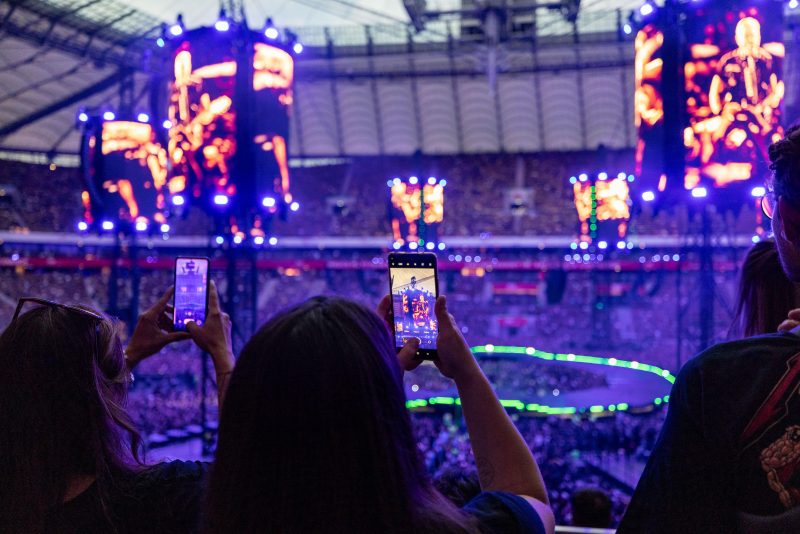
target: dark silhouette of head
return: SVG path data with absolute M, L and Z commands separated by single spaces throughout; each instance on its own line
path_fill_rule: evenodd
M 389 331 L 382 319 L 362 305 L 339 298 L 316 297 L 278 315 L 262 327 L 244 347 L 231 380 L 221 416 L 218 447 L 210 481 L 206 522 L 208 532 L 471 532 L 471 523 L 432 487 L 418 454 L 402 387 L 402 375 Z
M 754 245 L 747 254 L 741 271 L 734 322 L 731 327 L 731 337 L 746 337 L 776 332 L 780 323 L 786 319 L 789 311 L 797 306 L 796 287 L 784 274 L 775 244 L 768 239 Z
M 410 284 L 412 288 L 415 288 L 417 283 L 417 280 L 415 276 L 412 276 L 410 280 Z
M 598 489 L 587 489 L 576 490 L 571 496 L 572 522 L 572 526 L 595 528 L 610 528 L 612 521 L 612 502 L 606 493 Z
M 770 196 L 775 206 L 772 223 L 776 246 L 778 250 L 783 268 L 788 277 L 795 282 L 800 282 L 800 126 L 792 126 L 786 133 L 785 137 L 769 147 L 770 169 L 774 172 L 769 182 Z
M 124 409 L 126 396 L 128 373 L 116 325 L 108 319 L 101 320 L 59 307 L 41 306 L 22 314 L 4 330 L 0 339 L 0 459 L 0 532 L 38 532 L 42 530 L 46 510 L 62 502 L 71 480 L 79 476 L 96 476 L 102 498 L 109 475 L 130 469 L 139 463 L 139 448 L 141 441 Z

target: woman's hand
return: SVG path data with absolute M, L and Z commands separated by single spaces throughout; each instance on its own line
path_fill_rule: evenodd
M 132 336 L 125 352 L 130 370 L 141 361 L 157 353 L 167 345 L 171 343 L 190 339 L 189 333 L 172 331 L 173 326 L 172 319 L 172 307 L 169 303 L 175 289 L 171 286 L 160 299 L 150 308 L 140 315 Z
M 458 382 L 467 378 L 476 373 L 481 374 L 481 370 L 476 361 L 453 316 L 448 312 L 445 296 L 438 296 L 435 305 L 435 310 L 438 326 L 437 348 L 438 358 L 434 363 L 443 375 Z
M 799 326 L 800 326 L 800 308 L 791 310 L 788 314 L 788 318 L 781 323 L 778 327 L 778 332 L 788 332 Z
M 404 371 L 411 371 L 420 365 L 424 361 L 416 355 L 421 341 L 417 338 L 410 338 L 399 352 L 398 350 L 397 356 L 400 366 Z M 391 295 L 386 295 L 380 302 L 377 309 L 377 314 L 383 318 L 394 339 L 394 334 L 393 317 Z
M 217 375 L 231 372 L 234 366 L 231 331 L 232 323 L 229 315 L 221 310 L 219 303 L 219 297 L 215 283 L 211 280 L 209 291 L 209 305 L 205 325 L 199 326 L 193 321 L 187 322 L 187 331 L 198 347 L 211 355 Z

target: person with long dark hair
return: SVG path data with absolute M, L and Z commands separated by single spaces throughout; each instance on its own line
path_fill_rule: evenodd
M 457 384 L 483 492 L 460 510 L 435 490 L 419 456 L 402 385 L 402 373 L 421 364 L 415 357 L 419 341 L 413 339 L 397 354 L 387 325 L 391 323 L 389 297 L 382 300 L 378 315 L 359 304 L 340 298 L 316 297 L 278 315 L 262 327 L 245 346 L 236 365 L 221 416 L 217 454 L 210 477 L 205 522 L 207 533 L 312 533 L 553 532 L 554 521 L 543 481 L 533 456 L 506 413 L 470 351 L 442 297 L 437 300 L 435 310 L 439 325 L 437 368 Z
M 211 287 L 208 320 L 202 328 L 192 323 L 189 333 L 168 331 L 171 290 L 141 316 L 126 351 L 122 348 L 118 324 L 105 315 L 84 306 L 70 306 L 34 298 L 21 298 L 11 322 L 0 336 L 0 518 L 0 533 L 187 532 L 196 530 L 205 465 L 195 462 L 171 462 L 147 467 L 142 456 L 141 439 L 125 409 L 126 393 L 134 366 L 171 343 L 191 339 L 212 355 L 218 376 L 220 403 L 233 362 L 230 340 L 230 320 L 219 308 L 216 287 Z
M 774 240 L 764 240 L 757 243 L 749 250 L 742 267 L 740 278 L 734 320 L 729 331 L 732 339 L 772 333 L 785 329 L 789 326 L 787 319 L 791 310 L 797 308 L 797 286 L 784 274 Z

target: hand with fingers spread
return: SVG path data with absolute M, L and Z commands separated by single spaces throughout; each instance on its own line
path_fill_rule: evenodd
M 198 347 L 211 355 L 217 375 L 230 373 L 234 365 L 231 330 L 232 330 L 232 323 L 228 314 L 223 312 L 220 307 L 218 293 L 215 283 L 211 280 L 209 290 L 209 299 L 208 310 L 205 323 L 202 327 L 193 322 L 187 323 L 187 331 Z
M 172 307 L 169 303 L 175 289 L 171 286 L 156 303 L 139 317 L 136 327 L 125 352 L 130 369 L 144 359 L 157 353 L 167 345 L 171 343 L 191 339 L 187 332 L 179 332 L 173 331 L 172 314 Z
M 397 355 L 401 368 L 405 371 L 410 371 L 422 364 L 423 360 L 417 357 L 417 352 L 421 341 L 417 338 L 410 338 L 398 352 Z M 380 317 L 384 319 L 390 331 L 393 332 L 393 320 L 391 295 L 386 295 L 380 302 L 378 306 L 377 312 Z
M 788 332 L 799 326 L 800 326 L 800 308 L 789 311 L 787 319 L 782 322 L 778 327 L 778 332 Z

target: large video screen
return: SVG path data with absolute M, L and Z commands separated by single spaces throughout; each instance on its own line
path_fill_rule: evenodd
M 621 173 L 615 177 L 609 177 L 606 173 L 602 173 L 597 177 L 590 177 L 581 174 L 580 178 L 573 177 L 569 180 L 573 186 L 574 204 L 578 214 L 580 239 L 590 243 L 595 242 L 617 243 L 625 239 L 631 215 L 631 203 L 629 183 L 626 173 Z
M 186 191 L 206 207 L 229 216 L 232 230 L 261 227 L 263 216 L 285 211 L 285 206 L 292 202 L 288 162 L 289 112 L 291 107 L 294 70 L 294 59 L 283 49 L 261 42 L 253 43 L 249 56 L 234 52 L 230 41 L 207 28 L 186 33 L 186 37 L 176 48 L 173 55 L 173 78 L 169 90 L 169 151 L 171 162 L 169 189 L 173 195 Z M 245 75 L 238 72 L 239 65 L 251 63 L 253 71 Z M 242 87 L 245 81 L 253 84 L 249 91 Z
M 167 172 L 167 151 L 156 141 L 154 131 L 150 124 L 139 122 L 117 120 L 92 123 L 84 132 L 82 151 L 82 165 L 87 184 L 82 196 L 85 211 L 85 221 L 96 225 L 106 221 L 115 224 L 119 222 L 136 223 L 147 227 L 152 223 L 165 223 L 164 206 L 164 194 Z
M 654 191 L 680 186 L 684 189 L 705 188 L 749 188 L 763 180 L 767 172 L 767 147 L 782 135 L 780 108 L 784 93 L 782 64 L 785 53 L 782 41 L 782 6 L 775 2 L 760 2 L 734 9 L 730 3 L 688 5 L 683 30 L 685 41 L 681 49 L 683 54 L 681 108 L 684 112 L 683 135 L 685 174 L 681 184 L 669 184 L 663 172 L 664 122 L 664 75 L 665 34 L 657 22 L 645 25 L 636 36 L 635 77 L 635 110 L 639 139 L 636 156 L 639 184 Z
M 445 181 L 431 178 L 424 182 L 415 177 L 411 177 L 406 180 L 398 178 L 388 182 L 390 189 L 389 201 L 390 220 L 394 242 L 399 244 L 418 243 L 421 239 L 425 243 L 437 243 L 440 224 L 442 223 L 444 214 L 444 191 Z

